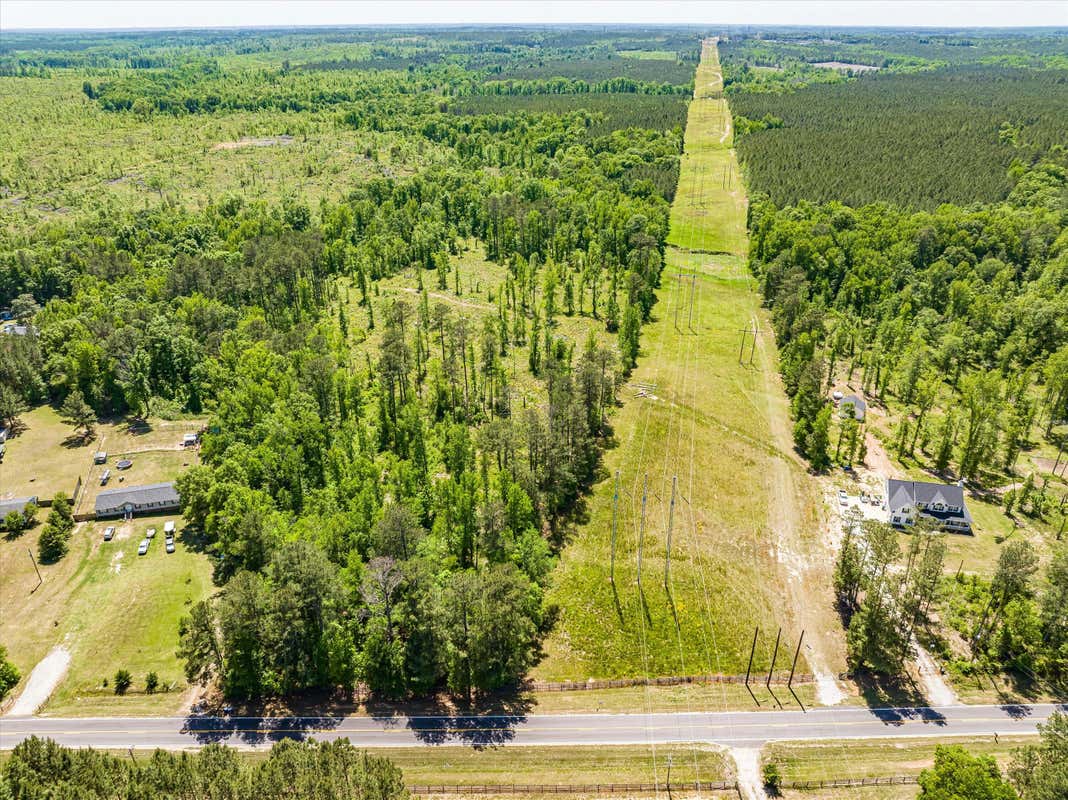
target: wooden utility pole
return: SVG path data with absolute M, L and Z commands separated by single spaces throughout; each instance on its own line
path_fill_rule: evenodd
M 747 336 L 749 332 L 749 328 L 744 328 L 740 330 L 743 334 L 740 347 L 738 361 L 739 365 L 743 364 L 743 354 Z
M 688 320 L 688 327 L 692 332 L 692 320 L 696 282 L 696 271 L 691 276 L 691 283 L 690 302 Z
M 788 681 L 788 687 L 792 689 L 792 681 L 794 677 L 797 662 L 805 633 L 803 629 L 796 649 Z
M 43 584 L 43 579 L 40 572 L 35 558 L 34 557 L 32 552 L 28 546 L 27 551 L 33 565 L 39 581 L 38 585 L 34 587 L 31 593 L 33 592 Z
M 758 330 L 755 319 L 753 321 L 753 339 L 751 344 L 751 348 L 749 362 L 749 366 L 752 366 L 754 358 L 755 352 L 755 347 L 757 339 Z
M 766 688 L 770 689 L 770 682 L 772 678 L 777 658 L 777 652 L 779 648 L 781 633 L 781 626 L 778 631 L 773 652 L 773 656 L 766 682 Z
M 757 626 L 754 631 L 754 635 L 751 648 L 751 652 L 746 673 L 745 684 L 748 688 L 752 664 L 755 652 L 755 646 L 757 639 L 759 629 Z
M 666 540 L 666 553 L 664 577 L 664 583 L 665 589 L 669 588 L 671 548 L 674 510 L 677 484 L 677 476 L 673 476 L 672 487 L 672 492 L 669 507 L 669 516 Z
M 637 555 L 637 580 L 639 591 L 641 591 L 644 531 L 645 515 L 647 499 L 647 472 L 643 479 L 643 483 L 642 502 Z
M 615 478 L 615 487 L 613 496 L 612 515 L 611 544 L 610 577 L 610 581 L 614 586 L 614 569 L 616 553 L 617 525 L 620 476 L 620 471 L 617 470 Z

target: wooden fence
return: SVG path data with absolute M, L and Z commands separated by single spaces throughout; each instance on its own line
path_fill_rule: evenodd
M 671 686 L 689 684 L 744 684 L 746 675 L 738 675 L 707 674 L 708 675 L 666 676 L 647 678 L 641 677 L 633 678 L 554 682 L 533 680 L 527 682 L 522 686 L 528 690 L 549 692 L 566 691 L 578 691 L 645 686 Z M 786 685 L 790 676 L 788 670 L 772 674 L 771 684 Z M 803 684 L 815 682 L 815 676 L 810 674 L 794 674 L 792 683 Z M 753 673 L 749 678 L 750 684 L 755 687 L 765 683 L 768 677 L 766 673 Z
M 582 795 L 624 793 L 651 793 L 720 790 L 738 790 L 738 784 L 734 781 L 693 781 L 664 783 L 542 784 L 426 785 L 415 785 L 407 787 L 411 795 L 456 795 L 460 794 L 481 795 L 545 795 L 549 794 Z M 919 779 L 916 775 L 891 776 L 858 778 L 834 778 L 815 780 L 783 780 L 781 788 L 802 790 L 897 785 L 916 785 Z

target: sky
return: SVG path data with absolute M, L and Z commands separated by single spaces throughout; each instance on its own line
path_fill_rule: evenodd
M 0 30 L 27 29 L 102 29 L 396 24 L 531 23 L 759 24 L 939 27 L 1068 26 L 1068 0 L 791 0 L 372 0 L 113 0 L 0 0 Z

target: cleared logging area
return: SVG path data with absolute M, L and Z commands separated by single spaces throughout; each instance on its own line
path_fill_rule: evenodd
M 762 371 L 774 371 L 773 352 L 757 347 L 753 369 L 738 365 L 740 330 L 751 326 L 761 311 L 744 269 L 744 194 L 734 197 L 713 178 L 717 167 L 733 161 L 718 98 L 714 47 L 708 48 L 697 78 L 699 99 L 691 103 L 680 191 L 672 207 L 670 242 L 691 248 L 689 252 L 670 247 L 653 321 L 643 332 L 643 353 L 614 424 L 620 444 L 605 456 L 606 478 L 597 486 L 590 501 L 589 518 L 563 554 L 549 599 L 561 608 L 561 618 L 535 677 L 548 680 L 746 671 L 755 624 L 766 632 L 758 641 L 753 668 L 766 671 L 771 662 L 776 628 L 784 626 L 777 664 L 788 667 L 800 634 L 784 602 L 770 509 L 773 505 L 766 479 L 775 460 L 793 461 L 774 444 L 768 415 L 773 401 Z M 613 584 L 612 537 L 614 512 L 617 532 Z M 810 672 L 803 651 L 797 671 Z M 710 256 L 694 249 L 725 251 L 730 254 Z M 619 472 L 619 502 L 612 501 Z M 669 527 L 671 531 L 671 560 L 667 563 Z

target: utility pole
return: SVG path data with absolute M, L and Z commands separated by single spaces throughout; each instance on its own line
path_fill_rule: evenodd
M 792 681 L 794 677 L 797 662 L 805 633 L 803 629 L 796 649 L 788 681 L 788 688 L 792 688 Z
M 749 366 L 752 366 L 754 358 L 755 352 L 755 347 L 757 338 L 758 330 L 756 323 L 755 318 L 752 320 L 753 328 L 753 339 L 751 345 L 751 349 L 749 361 Z
M 34 557 L 32 552 L 28 546 L 27 551 L 33 565 L 39 581 L 38 585 L 34 587 L 31 593 L 33 592 L 43 584 L 43 579 L 40 572 L 35 558 Z
M 756 700 L 756 696 L 750 688 L 749 683 L 749 676 L 753 669 L 753 654 L 756 653 L 756 634 L 761 631 L 758 627 L 753 629 L 753 646 L 749 648 L 749 665 L 745 670 L 745 688 L 757 705 L 760 705 L 760 701 Z
M 770 689 L 770 683 L 774 670 L 781 637 L 781 625 L 777 634 L 773 652 L 773 656 L 767 679 L 766 680 L 766 688 Z
M 667 590 L 669 586 L 671 549 L 673 522 L 677 482 L 677 476 L 673 476 L 671 500 L 669 506 L 669 516 L 666 541 L 666 555 L 664 577 L 664 585 Z
M 743 334 L 741 342 L 739 353 L 738 362 L 740 365 L 743 364 L 743 358 L 744 348 L 747 336 L 749 332 L 748 328 L 744 328 L 740 330 Z
M 692 319 L 696 281 L 696 272 L 694 272 L 691 277 L 691 284 L 690 303 L 688 319 L 688 327 L 692 332 Z
M 620 471 L 617 470 L 615 478 L 615 487 L 613 496 L 612 517 L 611 544 L 610 581 L 614 586 L 614 569 L 616 553 L 617 524 L 620 476 Z
M 647 497 L 647 472 L 643 479 L 642 503 L 637 556 L 637 580 L 639 591 L 641 593 L 642 583 L 642 564 L 645 516 Z

